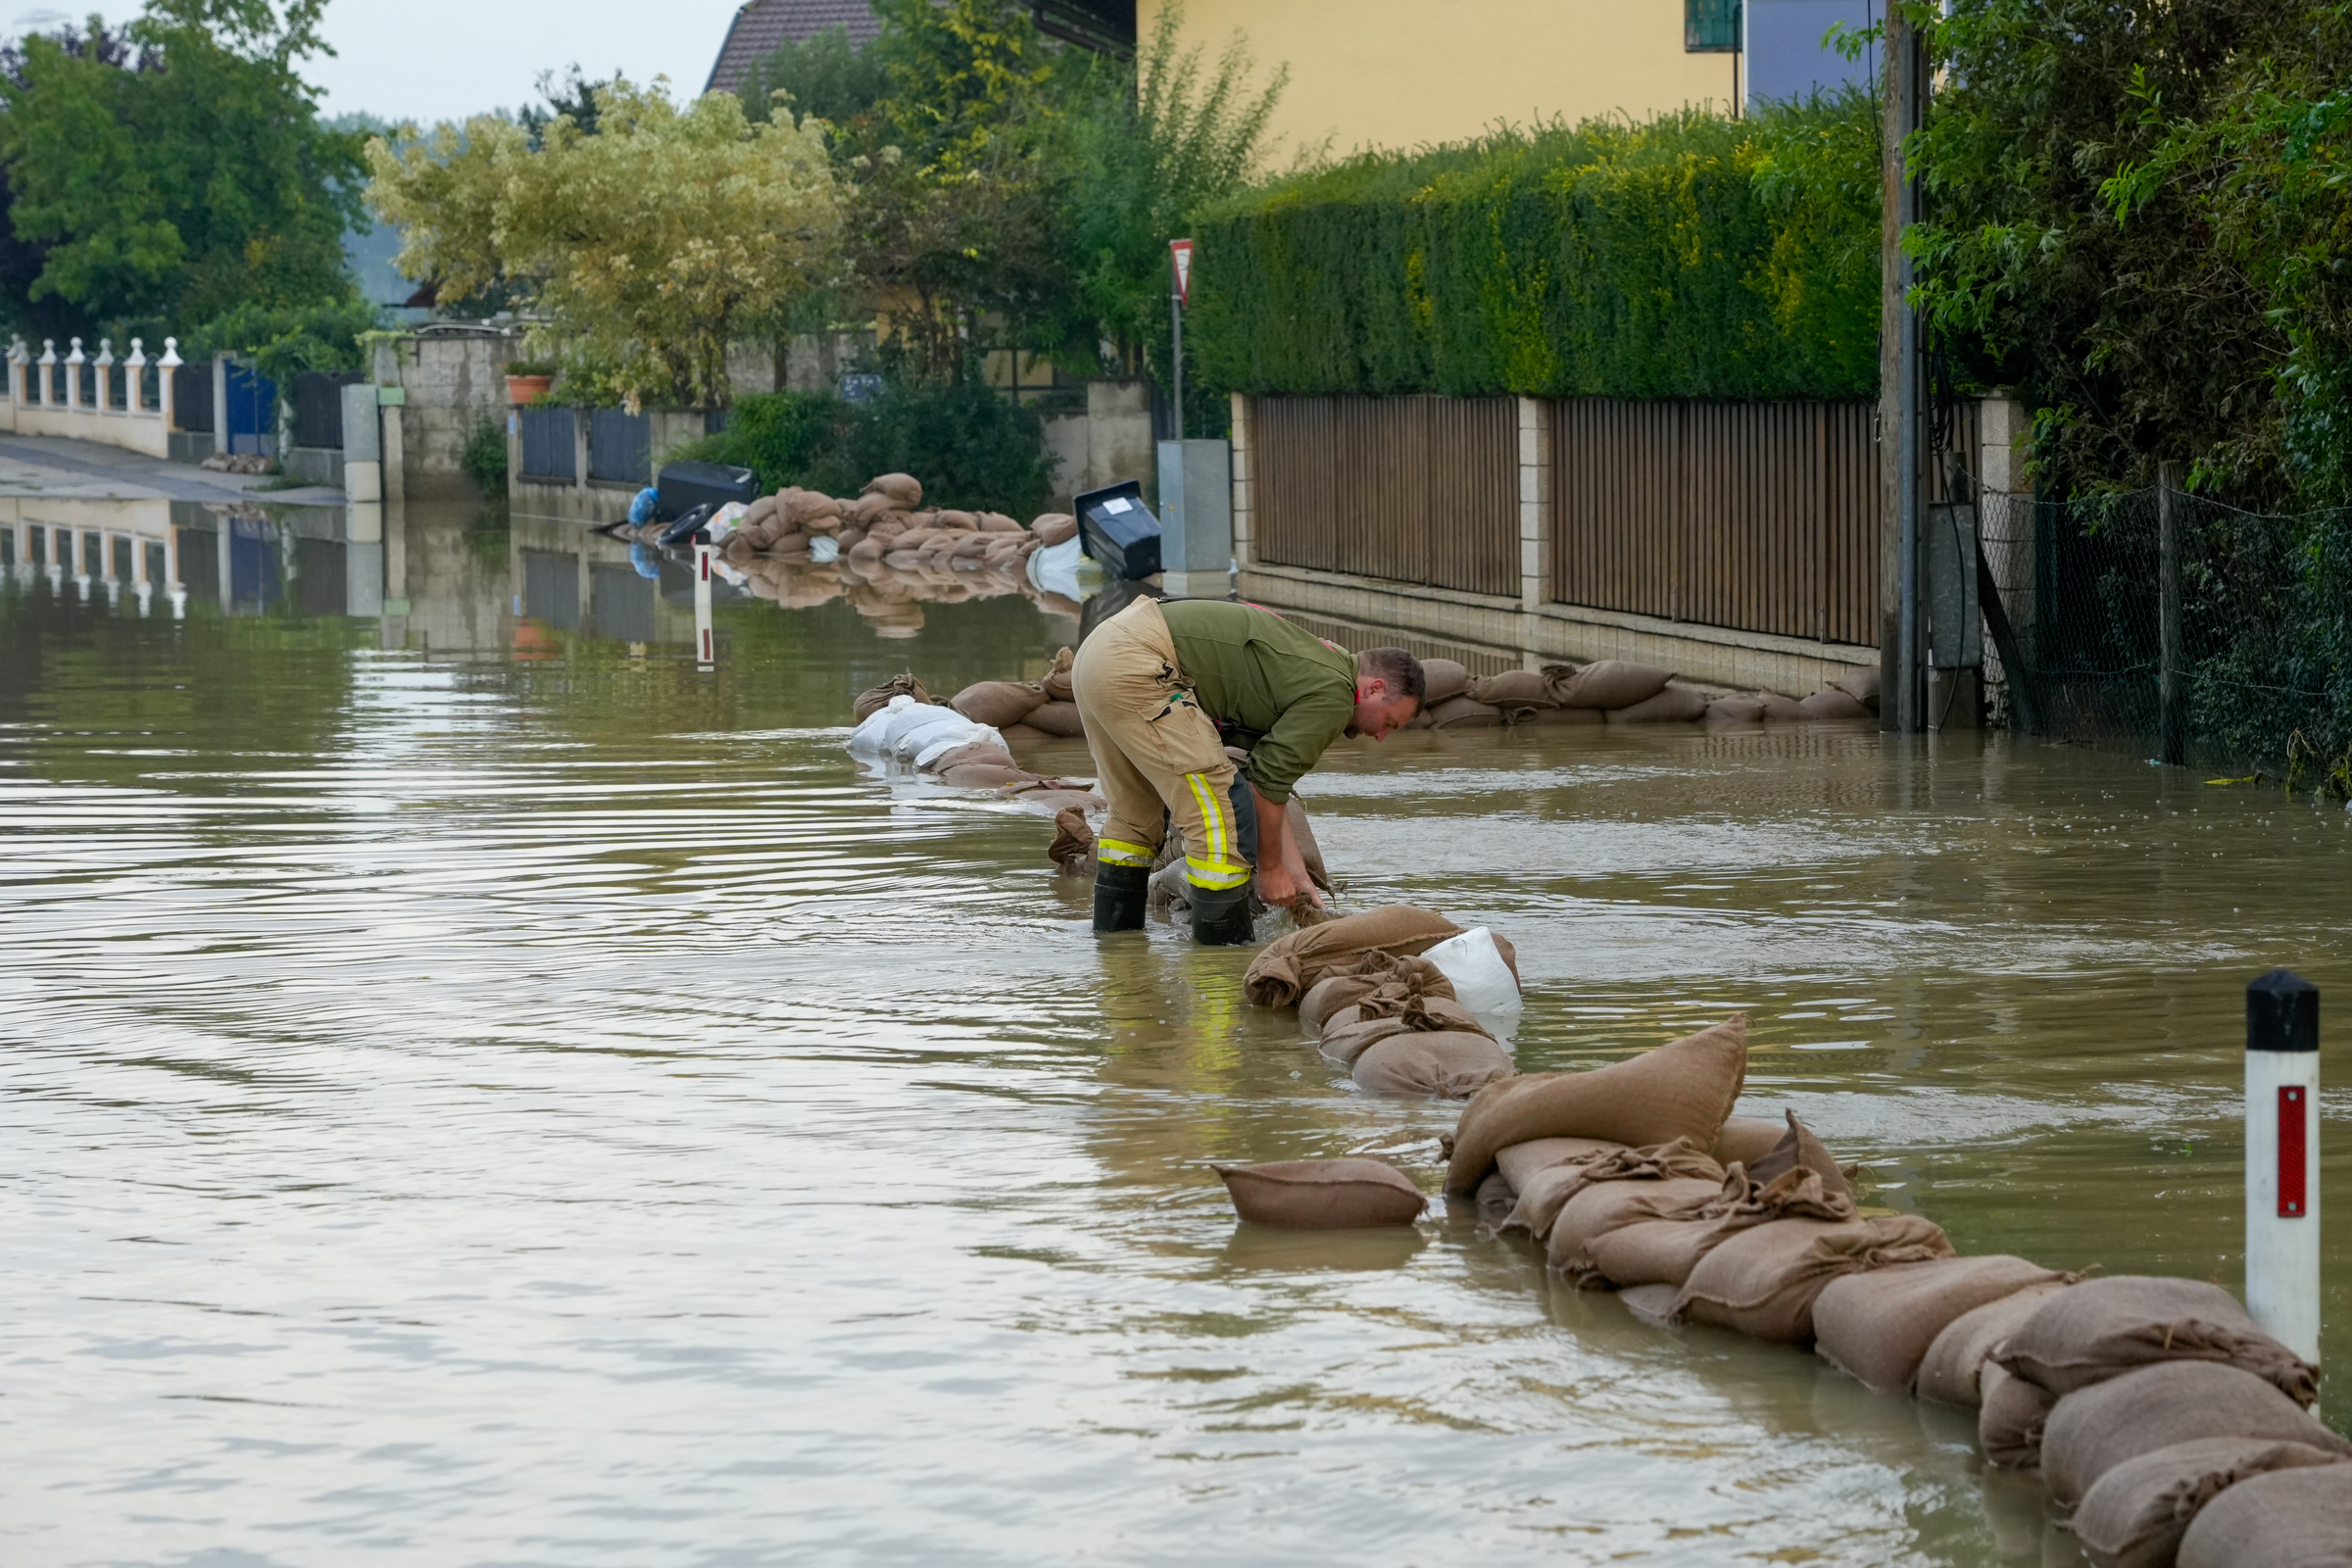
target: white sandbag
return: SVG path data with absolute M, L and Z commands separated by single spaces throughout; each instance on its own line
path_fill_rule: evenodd
M 857 726 L 848 744 L 851 752 L 873 756 L 885 756 L 889 750 L 889 731 L 900 714 L 909 708 L 919 706 L 911 695 L 894 696 L 884 707 L 877 709 Z
M 918 769 L 930 770 L 936 761 L 964 746 L 977 743 L 1004 748 L 1002 733 L 994 727 L 965 720 L 954 729 L 941 728 L 921 731 L 917 743 L 921 747 L 910 759 Z
M 1075 535 L 1060 544 L 1041 547 L 1027 557 L 1026 573 L 1031 584 L 1044 593 L 1057 593 L 1071 600 L 1084 598 L 1077 576 L 1078 565 L 1083 554 L 1081 539 Z
M 839 540 L 830 535 L 818 535 L 810 538 L 808 558 L 813 564 L 829 564 L 836 561 L 840 554 Z
M 1521 995 L 1515 974 L 1501 956 L 1489 929 L 1480 926 L 1427 949 L 1421 956 L 1438 967 L 1453 985 L 1458 1002 L 1482 1017 L 1516 1013 L 1521 1005 Z

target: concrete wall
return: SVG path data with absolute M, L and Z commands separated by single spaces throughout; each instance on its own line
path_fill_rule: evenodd
M 1363 147 L 1396 149 L 1480 135 L 1501 119 L 1520 123 L 1556 115 L 1571 121 L 1621 113 L 1638 119 L 1695 103 L 1727 109 L 1735 102 L 1735 55 L 1684 50 L 1684 0 L 1186 0 L 1179 37 L 1213 60 L 1237 33 L 1247 38 L 1261 82 L 1278 66 L 1291 74 L 1268 130 L 1280 140 L 1275 160 L 1327 143 L 1338 154 Z M 1167 0 L 1138 0 L 1138 35 L 1149 40 Z
M 1087 489 L 1096 488 L 1130 478 L 1141 481 L 1147 501 L 1156 500 L 1156 454 L 1152 410 L 1152 383 L 1145 378 L 1100 379 L 1088 382 Z
M 456 491 L 468 484 L 460 463 L 466 443 L 485 422 L 504 426 L 510 407 L 504 366 L 520 356 L 520 330 L 439 324 L 376 344 L 371 373 L 378 385 L 398 389 L 399 403 L 382 409 L 385 499 L 398 500 L 409 494 Z

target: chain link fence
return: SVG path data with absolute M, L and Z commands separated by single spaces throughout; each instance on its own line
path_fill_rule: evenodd
M 2008 670 L 1986 650 L 1994 720 L 2087 744 L 2148 748 L 2146 754 L 2263 775 L 2276 782 L 2352 797 L 2352 509 L 2292 514 L 2250 514 L 2181 491 L 2148 490 L 2056 502 L 1991 491 L 1980 495 L 1979 523 L 1984 562 L 2012 620 L 2024 671 Z M 2178 583 L 2171 681 L 2167 682 L 2167 582 Z

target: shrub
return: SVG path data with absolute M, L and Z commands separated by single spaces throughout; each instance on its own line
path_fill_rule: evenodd
M 503 499 L 508 492 L 509 464 L 507 431 L 503 421 L 487 420 L 478 426 L 461 454 L 461 468 L 490 496 Z

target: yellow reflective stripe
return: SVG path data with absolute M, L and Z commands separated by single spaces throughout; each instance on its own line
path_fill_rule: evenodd
M 1207 860 L 1187 856 L 1187 880 L 1196 886 L 1216 890 L 1230 889 L 1248 881 L 1252 873 L 1250 867 L 1226 861 Z
M 1104 838 L 1098 841 L 1098 858 L 1101 862 L 1118 865 L 1136 865 L 1149 866 L 1156 857 L 1155 849 L 1121 841 Z
M 1185 777 L 1202 816 L 1207 843 L 1203 847 L 1209 859 L 1219 862 L 1230 862 L 1232 858 L 1232 828 L 1227 814 L 1231 804 L 1209 785 L 1203 773 L 1191 773 Z

